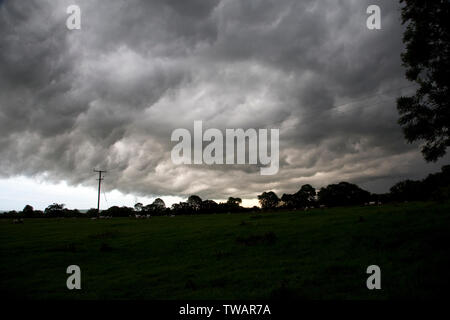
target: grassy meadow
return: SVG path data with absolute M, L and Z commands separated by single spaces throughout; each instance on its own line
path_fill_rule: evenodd
M 3 298 L 24 299 L 412 299 L 443 298 L 450 283 L 450 204 L 429 202 L 392 205 L 243 214 L 225 214 L 167 217 L 153 217 L 149 219 L 118 218 L 97 220 L 83 219 L 25 219 L 24 224 L 13 224 L 10 219 L 0 219 L 0 290 Z M 81 267 L 81 290 L 67 290 L 66 285 L 66 267 L 73 264 Z M 374 264 L 381 267 L 381 290 L 368 290 L 366 286 L 366 267 Z

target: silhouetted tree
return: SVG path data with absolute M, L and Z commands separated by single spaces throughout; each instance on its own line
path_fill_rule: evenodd
M 319 203 L 328 206 L 341 206 L 360 205 L 365 203 L 370 200 L 370 193 L 367 191 L 362 189 L 356 185 L 346 182 L 341 182 L 337 184 L 331 184 L 326 187 L 320 189 L 318 195 L 319 199 Z
M 165 209 L 166 207 L 165 202 L 160 198 L 156 198 L 153 203 L 153 204 L 157 209 L 157 210 L 161 211 Z
M 181 209 L 181 205 L 179 203 L 176 203 L 172 204 L 171 208 L 171 212 L 174 214 L 177 214 L 180 209 Z
M 146 213 L 157 215 L 161 215 L 165 213 L 166 209 L 166 207 L 164 201 L 160 198 L 156 198 L 153 202 L 153 203 L 144 207 L 143 207 L 142 211 Z
M 227 203 L 231 208 L 236 207 L 240 207 L 238 206 L 242 203 L 242 199 L 240 198 L 229 197 L 227 201 Z
M 116 206 L 112 206 L 106 210 L 103 210 L 101 213 L 102 216 L 121 217 L 128 217 L 133 215 L 134 214 L 134 210 L 133 208 L 124 206 L 120 207 Z
M 98 216 L 98 212 L 97 208 L 91 208 L 86 212 L 86 216 L 89 217 L 94 217 Z
M 34 211 L 34 208 L 30 205 L 26 205 L 23 209 L 22 211 L 24 215 L 32 215 Z
M 142 203 L 136 203 L 134 206 L 135 211 L 139 212 L 143 210 L 143 206 L 144 207 Z
M 34 211 L 34 208 L 30 205 L 26 205 L 23 209 L 22 211 L 23 213 L 32 212 Z
M 54 203 L 45 208 L 44 213 L 49 216 L 62 216 L 65 205 L 66 204 L 62 204 Z
M 423 181 L 422 191 L 424 189 L 427 193 L 427 198 L 433 200 L 446 200 L 450 199 L 450 165 L 446 165 L 441 168 L 441 172 L 430 174 Z
M 219 206 L 215 201 L 211 200 L 204 200 L 202 203 L 201 208 L 201 212 L 204 213 L 213 213 L 218 212 L 218 208 Z
M 316 199 L 315 201 L 316 191 L 310 184 L 306 184 L 301 187 L 299 191 L 294 194 L 285 194 L 280 198 L 283 203 L 283 207 L 291 209 L 296 208 L 302 208 L 311 207 L 315 205 Z
M 316 191 L 310 184 L 306 184 L 301 187 L 301 188 L 295 195 L 295 199 L 297 203 L 297 206 L 304 208 L 305 207 L 310 207 L 314 206 L 315 203 Z
M 446 153 L 446 149 L 450 144 L 450 24 L 448 20 L 450 16 L 450 1 L 446 0 L 421 1 L 415 0 L 400 0 L 404 5 L 402 9 L 402 23 L 407 25 L 403 38 L 407 50 L 402 55 L 403 64 L 406 68 L 406 76 L 408 80 L 416 82 L 419 86 L 414 96 L 401 97 L 397 99 L 397 107 L 400 115 L 399 122 L 403 129 L 404 135 L 408 142 L 421 141 L 426 142 L 421 151 L 427 161 L 435 161 Z
M 277 207 L 280 201 L 280 200 L 276 194 L 272 191 L 268 191 L 270 192 L 264 192 L 260 195 L 258 195 L 258 199 L 262 208 L 265 209 L 273 209 Z
M 192 206 L 189 203 L 185 202 L 179 202 L 181 203 L 176 203 L 172 205 L 171 210 L 173 214 L 178 215 L 185 215 L 194 213 Z
M 188 198 L 187 202 L 191 207 L 194 211 L 199 211 L 201 207 L 202 203 L 202 199 L 198 196 L 196 195 L 192 195 Z
M 390 188 L 390 198 L 394 201 L 408 201 L 431 200 L 447 200 L 450 196 L 449 192 L 450 188 L 450 165 L 442 166 L 441 172 L 430 174 L 423 180 L 410 180 L 400 181 Z
M 420 181 L 406 180 L 405 181 L 401 181 L 392 186 L 390 190 L 391 196 L 394 201 L 407 201 L 422 200 L 426 196 L 423 192 L 422 188 L 422 184 Z
M 283 207 L 291 209 L 296 208 L 297 201 L 296 200 L 295 196 L 292 194 L 286 194 L 286 193 L 282 195 L 281 200 L 283 203 Z

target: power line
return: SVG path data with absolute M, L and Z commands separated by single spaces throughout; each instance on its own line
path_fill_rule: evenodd
M 396 98 L 395 96 L 391 96 L 386 93 L 399 90 L 402 90 L 416 86 L 414 85 L 416 84 L 412 84 L 406 86 L 393 88 L 385 90 L 381 93 L 379 93 L 367 96 L 345 103 L 337 105 L 334 105 L 330 108 L 323 111 L 323 113 L 333 113 L 335 112 L 339 114 L 347 113 L 348 112 L 352 110 L 341 110 L 339 109 L 340 107 L 352 104 L 380 96 L 387 96 L 387 98 L 377 102 L 368 104 L 370 106 L 375 106 L 389 101 Z M 314 114 L 307 114 L 303 116 L 303 122 L 308 121 L 312 118 L 314 118 L 318 115 Z
M 384 91 L 384 92 L 371 95 L 363 97 L 362 98 L 347 102 L 348 103 L 338 104 L 340 105 L 335 105 L 330 109 L 332 109 L 344 106 L 349 104 L 353 104 L 354 103 L 359 102 L 372 98 L 383 95 L 386 95 L 386 93 L 398 90 L 401 90 L 409 88 L 415 86 L 415 84 L 414 84 L 406 86 L 397 88 L 392 88 Z
M 371 103 L 366 105 L 364 108 L 371 107 L 373 107 L 381 104 L 386 103 L 393 100 L 394 99 L 396 99 L 396 97 L 388 97 L 388 98 L 380 100 L 375 103 Z M 336 108 L 334 108 L 330 109 L 331 112 L 335 112 L 339 114 L 344 113 L 346 113 L 350 111 L 358 111 L 353 108 L 345 110 L 341 110 Z M 362 109 L 357 109 L 360 110 Z
M 105 191 L 103 190 L 104 199 L 107 205 L 108 205 L 108 203 Z

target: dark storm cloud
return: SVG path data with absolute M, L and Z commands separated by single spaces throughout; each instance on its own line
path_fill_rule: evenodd
M 267 0 L 163 1 L 116 0 L 112 1 L 6 1 L 0 4 L 0 175 L 5 176 L 23 175 L 41 176 L 54 181 L 64 180 L 74 184 L 93 184 L 92 167 L 109 168 L 107 188 L 144 195 L 185 195 L 196 193 L 203 197 L 222 198 L 231 195 L 253 198 L 261 191 L 272 189 L 278 192 L 292 192 L 305 182 L 318 186 L 342 180 L 356 182 L 377 191 L 384 191 L 396 180 L 408 177 L 418 177 L 436 169 L 439 164 L 426 166 L 416 146 L 406 145 L 396 121 L 395 97 L 413 89 L 404 79 L 400 60 L 402 28 L 399 18 L 399 5 L 394 1 L 271 1 Z M 176 166 L 170 160 L 170 134 L 175 127 L 192 129 L 194 120 L 203 120 L 205 128 L 280 128 L 280 171 L 275 176 L 260 176 L 258 168 L 249 166 Z M 71 4 L 79 4 L 82 11 L 82 30 L 68 31 L 65 26 L 66 7 Z M 366 29 L 366 9 L 369 4 L 378 4 L 382 11 L 382 29 L 375 31 Z

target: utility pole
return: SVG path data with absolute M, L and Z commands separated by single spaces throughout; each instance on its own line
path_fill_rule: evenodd
M 102 173 L 106 173 L 108 171 L 104 170 L 98 170 L 94 169 L 94 172 L 98 172 L 99 176 L 99 178 L 97 180 L 99 181 L 98 188 L 98 203 L 97 210 L 99 216 L 100 214 L 100 198 L 101 182 L 104 178 L 102 177 Z

